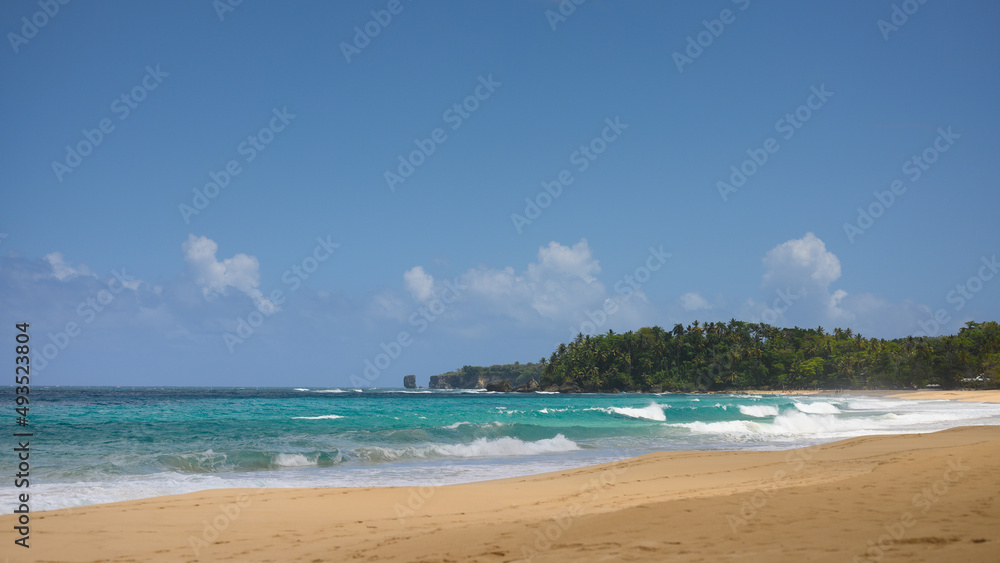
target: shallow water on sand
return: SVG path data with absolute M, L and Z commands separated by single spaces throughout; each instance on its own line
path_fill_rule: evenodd
M 438 485 L 538 473 L 616 460 L 655 451 L 695 449 L 783 449 L 861 435 L 926 432 L 964 425 L 1000 424 L 1000 405 L 932 400 L 897 400 L 857 396 L 630 394 L 599 395 L 501 394 L 472 390 L 229 388 L 42 388 L 32 389 L 31 490 L 35 511 L 225 487 L 301 487 Z M 0 456 L 0 472 L 9 476 L 17 472 L 12 456 Z M 0 487 L 0 502 L 13 503 L 15 488 L 7 482 Z

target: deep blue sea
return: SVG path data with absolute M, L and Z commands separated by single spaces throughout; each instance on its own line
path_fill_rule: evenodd
M 497 394 L 476 390 L 438 390 L 294 388 L 93 388 L 32 387 L 29 419 L 32 510 L 43 510 L 227 487 L 313 487 L 438 485 L 531 474 L 605 462 L 656 451 L 683 449 L 782 449 L 868 434 L 927 432 L 961 425 L 1000 424 L 1000 405 L 946 401 L 914 401 L 843 395 L 825 396 L 696 395 L 680 394 L 640 395 Z M 0 456 L 0 504 L 13 506 L 15 463 L 13 431 L 26 429 L 15 425 L 13 388 L 0 388 L 0 405 L 5 405 L 5 453 Z

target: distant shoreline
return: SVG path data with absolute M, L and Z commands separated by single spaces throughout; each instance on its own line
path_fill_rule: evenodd
M 1000 402 L 1000 389 L 954 389 L 950 390 L 932 389 L 905 390 L 899 389 L 864 390 L 860 389 L 839 389 L 763 390 L 748 389 L 744 390 L 677 392 L 668 391 L 658 392 L 643 391 L 627 392 L 557 392 L 561 395 L 604 395 L 625 394 L 648 395 L 667 395 L 671 394 L 684 395 L 809 395 L 832 396 L 844 395 L 851 396 L 870 396 L 921 400 L 947 400 L 951 399 L 975 402 L 985 402 L 996 403 Z M 514 395 L 531 393 L 511 391 L 505 393 Z M 542 388 L 541 392 L 551 392 Z

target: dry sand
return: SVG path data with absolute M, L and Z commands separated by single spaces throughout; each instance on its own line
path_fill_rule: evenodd
M 32 514 L 30 550 L 13 546 L 13 515 L 0 516 L 0 529 L 6 530 L 2 553 L 14 561 L 491 561 L 677 561 L 1000 561 L 1000 426 L 959 428 L 931 434 L 861 437 L 810 448 L 777 452 L 663 452 L 605 465 L 521 478 L 432 488 L 287 489 L 220 490 Z

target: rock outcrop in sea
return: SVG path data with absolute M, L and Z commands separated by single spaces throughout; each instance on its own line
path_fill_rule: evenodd
M 513 388 L 512 384 L 507 380 L 500 380 L 502 381 L 491 382 L 486 385 L 486 390 L 492 392 L 511 392 Z

